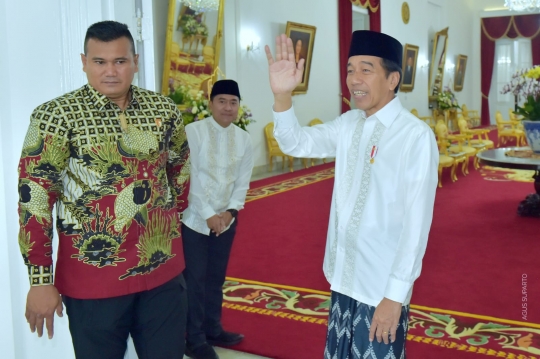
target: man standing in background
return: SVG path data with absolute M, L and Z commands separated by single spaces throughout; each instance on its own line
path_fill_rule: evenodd
M 183 215 L 182 233 L 186 266 L 185 275 L 188 288 L 187 355 L 195 359 L 216 359 L 219 357 L 211 345 L 232 346 L 243 340 L 244 335 L 225 331 L 221 324 L 223 294 L 222 289 L 232 245 L 238 223 L 238 211 L 243 209 L 253 167 L 253 153 L 249 134 L 232 123 L 237 119 L 241 100 L 238 84 L 232 80 L 219 80 L 212 86 L 209 105 L 212 116 L 185 126 L 190 149 L 191 173 L 190 180 L 189 205 Z
M 139 359 L 158 359 L 183 358 L 185 341 L 177 339 L 184 336 L 187 310 L 185 284 L 182 274 L 184 263 L 180 230 L 180 214 L 185 207 L 189 150 L 180 112 L 171 100 L 161 95 L 131 85 L 139 64 L 133 39 L 126 25 L 111 20 L 94 24 L 88 28 L 81 57 L 88 85 L 38 106 L 32 114 L 19 165 L 19 210 L 20 222 L 19 245 L 28 270 L 31 286 L 27 297 L 26 316 L 32 332 L 36 330 L 41 338 L 45 323 L 49 338 L 53 337 L 54 312 L 62 316 L 62 300 L 66 306 L 76 358 L 124 358 L 128 336 L 132 336 Z M 56 204 L 59 245 L 55 276 L 53 280 L 52 243 L 53 231 L 52 208 Z

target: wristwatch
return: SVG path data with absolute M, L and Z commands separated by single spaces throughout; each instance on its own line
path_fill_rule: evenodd
M 231 213 L 232 217 L 235 218 L 236 218 L 238 214 L 238 210 L 234 209 L 227 209 L 226 211 L 230 213 Z

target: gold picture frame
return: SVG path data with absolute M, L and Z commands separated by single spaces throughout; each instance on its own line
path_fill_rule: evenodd
M 414 88 L 417 65 L 418 54 L 419 52 L 419 47 L 414 45 L 409 44 L 405 44 L 404 48 L 403 59 L 402 76 L 402 80 L 400 86 L 400 92 L 412 92 Z
M 307 25 L 288 21 L 286 25 L 286 33 L 287 37 L 291 38 L 295 52 L 295 58 L 297 62 L 303 58 L 305 59 L 304 66 L 304 72 L 301 83 L 293 90 L 293 94 L 303 94 L 307 93 L 310 73 L 316 28 L 315 26 Z
M 443 91 L 444 68 L 445 66 L 449 27 L 446 28 L 436 33 L 433 41 L 432 50 L 432 55 L 430 64 L 428 86 L 428 97 L 429 101 L 436 101 L 439 93 Z
M 456 69 L 454 79 L 454 91 L 461 91 L 463 88 L 465 74 L 467 62 L 467 57 L 468 56 L 459 54 L 457 57 L 456 65 Z
M 166 37 L 164 63 L 161 93 L 168 96 L 173 90 L 181 94 L 177 98 L 186 98 L 185 93 L 193 95 L 202 90 L 206 94 L 209 90 L 209 84 L 215 82 L 216 71 L 219 64 L 223 24 L 224 0 L 219 0 L 219 7 L 217 11 L 197 12 L 188 7 L 183 0 L 169 0 L 168 19 Z M 179 92 L 180 86 L 184 86 L 185 91 Z M 180 108 L 187 106 L 182 103 L 178 103 Z

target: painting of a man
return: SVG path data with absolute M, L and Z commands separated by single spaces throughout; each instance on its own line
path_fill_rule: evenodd
M 413 70 L 414 60 L 413 55 L 407 57 L 406 65 L 405 70 L 403 74 L 403 83 L 406 84 L 412 84 L 413 80 Z
M 454 90 L 456 91 L 460 91 L 463 89 L 465 72 L 466 68 L 467 58 L 467 56 L 463 55 L 458 55 L 457 65 L 456 70 L 454 82 Z
M 291 39 L 292 45 L 292 52 L 294 55 L 294 60 L 297 65 L 303 60 L 302 80 L 295 90 L 292 92 L 295 94 L 303 94 L 307 92 L 310 71 L 316 30 L 315 26 L 308 25 L 291 22 L 287 22 L 286 31 L 286 35 Z
M 297 64 L 302 59 L 307 62 L 307 57 L 309 42 L 310 34 L 304 32 L 296 31 L 291 31 L 290 36 L 292 40 L 294 45 L 295 61 Z M 306 70 L 306 63 L 304 63 L 304 69 L 303 73 L 302 82 L 303 84 L 305 80 Z
M 405 45 L 403 56 L 403 63 L 401 83 L 400 87 L 400 91 L 405 92 L 410 92 L 413 90 L 414 86 L 416 70 L 416 65 L 418 53 L 418 46 L 411 45 L 406 43 Z

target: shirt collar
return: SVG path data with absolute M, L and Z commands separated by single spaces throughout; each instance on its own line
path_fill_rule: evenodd
M 214 116 L 210 116 L 209 119 L 209 121 L 213 126 L 216 130 L 223 132 L 230 130 L 234 124 L 231 123 L 228 127 L 223 127 L 218 123 L 216 121 L 213 117 Z
M 100 112 L 105 110 L 106 106 L 112 106 L 113 102 L 106 96 L 102 94 L 94 88 L 89 84 L 85 84 L 86 95 L 86 99 L 90 102 L 94 104 L 94 105 Z M 139 92 L 136 86 L 131 85 L 130 88 L 131 96 L 131 100 L 127 107 L 131 105 L 137 107 L 140 105 L 138 100 L 139 96 Z
M 372 118 L 377 119 L 387 128 L 389 128 L 397 117 L 403 108 L 402 104 L 396 95 L 393 100 L 392 100 L 381 109 L 374 114 L 367 118 L 368 122 Z M 365 111 L 363 115 L 365 118 Z

